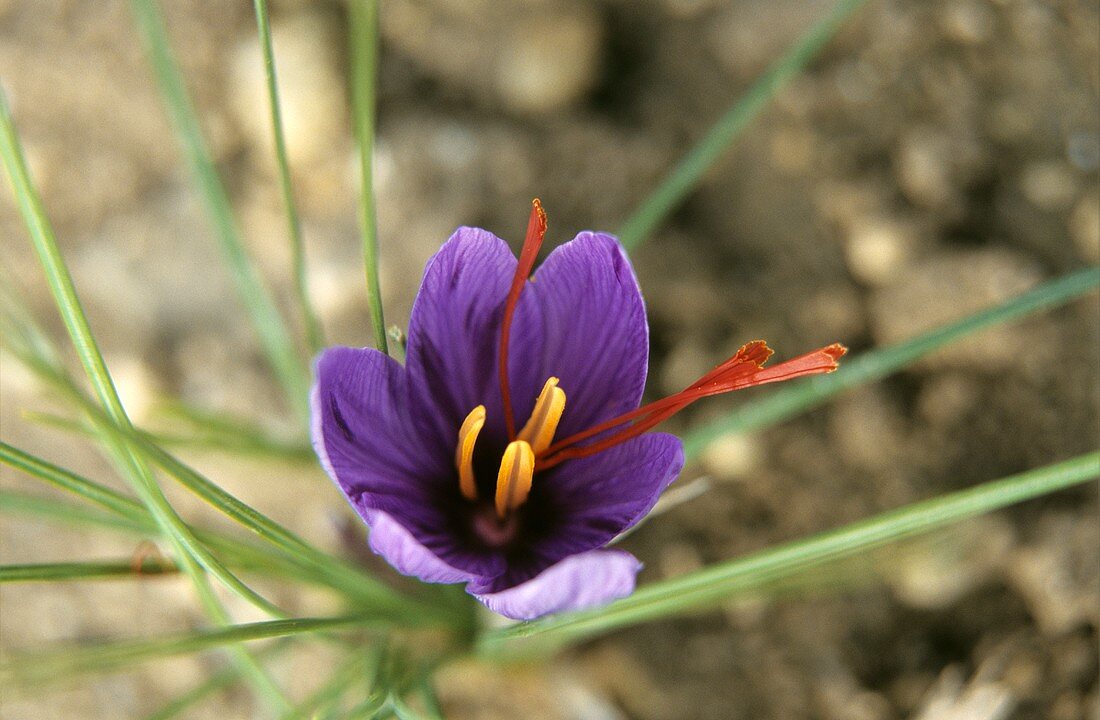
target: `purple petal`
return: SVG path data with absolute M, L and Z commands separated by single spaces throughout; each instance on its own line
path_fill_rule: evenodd
M 311 396 L 313 444 L 323 466 L 350 502 L 369 525 L 378 514 L 400 525 L 418 547 L 435 556 L 442 565 L 462 568 L 464 579 L 475 575 L 496 575 L 503 571 L 503 559 L 469 547 L 462 541 L 461 520 L 455 513 L 462 503 L 452 459 L 454 450 L 423 443 L 408 417 L 403 370 L 397 362 L 373 349 L 332 348 L 321 354 L 316 363 L 316 382 Z M 404 554 L 383 551 L 373 532 L 371 543 L 403 572 L 415 573 Z M 393 537 L 394 531 L 383 528 L 381 538 Z
M 684 465 L 683 445 L 679 438 L 668 433 L 648 433 L 589 457 L 565 462 L 544 481 L 546 498 L 567 521 L 565 533 L 571 542 L 587 549 L 602 546 L 641 520 L 652 508 L 666 488 L 676 479 Z
M 531 620 L 547 614 L 598 606 L 633 593 L 636 576 L 642 564 L 629 553 L 619 550 L 596 550 L 567 558 L 547 569 L 536 577 L 512 588 L 494 593 L 476 594 L 477 599 L 498 614 L 517 620 Z
M 638 522 L 650 511 L 660 495 L 678 475 L 684 463 L 682 444 L 677 437 L 662 433 L 649 433 L 585 459 L 567 461 L 551 471 L 536 476 L 526 507 L 532 515 L 527 518 L 526 546 L 509 557 L 506 572 L 495 577 L 483 577 L 471 583 L 470 591 L 476 593 L 495 593 L 526 582 L 567 557 L 582 554 L 603 547 L 618 535 Z
M 370 528 L 369 545 L 374 552 L 386 559 L 388 563 L 403 574 L 416 577 L 425 582 L 440 583 L 454 583 L 470 580 L 472 575 L 450 566 L 421 544 L 416 539 L 403 525 L 382 511 L 368 510 L 366 514 Z
M 323 352 L 315 362 L 316 381 L 311 394 L 313 445 L 325 469 L 349 499 L 365 494 L 403 502 L 422 498 L 430 488 L 430 479 L 447 475 L 447 453 L 443 447 L 434 452 L 415 444 L 416 437 L 407 413 L 408 403 L 401 364 L 376 350 L 335 347 Z
M 428 263 L 410 318 L 407 363 L 411 394 L 420 407 L 417 416 L 422 426 L 436 441 L 453 446 L 462 421 L 475 406 L 484 404 L 488 410 L 484 436 L 503 438 L 503 416 L 497 368 L 504 303 L 518 261 L 505 243 L 487 231 L 474 228 L 459 228 Z M 521 302 L 514 320 L 509 365 L 510 383 L 518 425 L 523 423 L 545 378 L 535 377 L 539 366 L 533 360 L 541 350 L 537 313 L 530 303 Z
M 541 316 L 542 376 L 558 376 L 568 399 L 557 437 L 562 438 L 637 407 L 641 398 L 646 378 L 648 355 L 648 331 L 644 303 L 630 262 L 617 240 L 607 234 L 584 232 L 571 241 L 556 248 L 537 271 L 524 293 L 533 297 Z

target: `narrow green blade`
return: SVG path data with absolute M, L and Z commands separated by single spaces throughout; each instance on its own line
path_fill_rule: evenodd
M 580 641 L 622 627 L 688 613 L 731 598 L 808 569 L 955 522 L 1073 486 L 1100 477 L 1100 452 L 1093 453 L 900 508 L 844 527 L 719 564 L 680 577 L 647 585 L 628 597 L 601 608 L 539 620 L 488 633 L 482 640 L 482 650 L 491 655 L 551 649 L 563 643 Z

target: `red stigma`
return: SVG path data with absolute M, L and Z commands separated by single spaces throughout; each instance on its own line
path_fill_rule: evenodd
M 848 350 L 841 345 L 835 344 L 822 348 L 769 368 L 763 367 L 773 352 L 764 341 L 755 341 L 745 345 L 733 356 L 717 366 L 683 391 L 646 405 L 554 443 L 536 459 L 536 470 L 544 470 L 569 459 L 587 457 L 643 434 L 694 402 L 702 398 L 760 385 L 806 376 L 833 372 L 837 369 L 839 360 Z M 605 433 L 611 433 L 597 441 L 584 446 L 579 443 Z
M 524 242 L 509 292 L 506 299 L 501 334 L 499 357 L 499 375 L 506 427 L 509 439 L 514 440 L 516 436 L 514 413 L 511 402 L 508 374 L 508 351 L 513 319 L 520 295 L 532 270 L 547 229 L 547 217 L 539 199 L 535 198 L 532 202 L 532 209 Z

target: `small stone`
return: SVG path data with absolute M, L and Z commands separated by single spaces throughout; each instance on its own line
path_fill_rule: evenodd
M 707 470 L 718 479 L 735 479 L 747 477 L 760 467 L 763 461 L 765 454 L 758 439 L 748 435 L 728 435 L 709 443 L 702 454 L 701 460 Z
M 896 279 L 912 258 L 914 239 L 909 230 L 896 221 L 881 218 L 857 221 L 846 236 L 845 257 L 850 271 L 855 278 L 869 285 L 885 285 Z
M 957 527 L 936 541 L 936 545 L 929 547 L 917 546 L 907 551 L 903 549 L 889 554 L 889 562 L 882 564 L 887 580 L 897 598 L 910 607 L 933 610 L 946 608 L 955 603 L 982 583 L 987 582 L 996 575 L 1005 562 L 1014 544 L 1013 530 L 1009 522 L 997 516 L 986 516 Z
M 1081 258 L 1087 262 L 1094 263 L 1100 262 L 1100 187 L 1092 186 L 1077 203 L 1072 212 L 1068 221 L 1070 234 Z
M 522 30 L 509 35 L 509 40 L 496 67 L 496 85 L 502 99 L 511 109 L 523 113 L 543 113 L 572 105 L 592 87 L 599 73 L 603 31 L 598 14 L 586 6 L 578 5 L 569 12 L 563 12 L 550 16 L 539 14 L 525 18 Z
M 331 153 L 341 145 L 333 140 L 345 137 L 347 115 L 344 87 L 333 50 L 339 43 L 334 23 L 323 13 L 305 10 L 274 20 L 272 26 L 273 45 L 285 140 L 291 166 L 313 162 Z M 250 142 L 265 154 L 260 163 L 275 172 L 271 120 L 261 48 L 254 32 L 238 47 L 233 59 L 231 96 L 236 120 Z
M 904 432 L 899 411 L 893 407 L 883 393 L 872 389 L 864 389 L 859 392 L 845 396 L 830 415 L 830 435 L 836 442 L 836 447 L 846 460 L 856 466 L 871 470 L 881 470 L 895 464 L 898 460 L 904 439 Z
M 995 17 L 991 9 L 984 2 L 973 1 L 952 2 L 944 8 L 944 14 L 941 24 L 945 33 L 952 39 L 964 44 L 979 44 L 988 39 L 994 28 Z
M 1030 164 L 1024 168 L 1020 181 L 1023 194 L 1032 204 L 1041 209 L 1051 211 L 1065 209 L 1071 204 L 1077 192 L 1077 179 L 1063 161 L 1045 161 Z
M 878 289 L 871 297 L 870 308 L 873 334 L 879 344 L 888 345 L 903 341 L 1014 297 L 1036 285 L 1042 278 L 1041 272 L 1032 260 L 1015 251 L 997 248 L 947 252 L 911 266 L 901 281 Z M 1032 355 L 1044 352 L 1045 345 L 1018 325 L 1002 325 L 982 331 L 980 335 L 951 344 L 918 361 L 917 366 L 942 368 L 947 365 L 961 367 L 1007 368 L 1016 364 L 1023 349 Z
M 930 424 L 938 426 L 949 425 L 954 419 L 967 415 L 977 404 L 980 398 L 979 392 L 971 377 L 963 373 L 955 372 L 945 372 L 932 377 L 922 384 L 917 400 L 917 413 Z

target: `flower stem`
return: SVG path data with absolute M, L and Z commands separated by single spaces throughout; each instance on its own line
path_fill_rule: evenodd
M 378 0 L 352 0 L 349 5 L 352 100 L 355 131 L 359 146 L 361 177 L 360 215 L 366 282 L 376 348 L 388 354 L 388 345 L 379 280 L 377 222 L 373 183 L 373 148 L 375 132 L 375 103 L 378 50 Z
M 277 81 L 269 14 L 266 0 L 254 0 L 257 26 L 263 57 L 266 85 L 269 102 L 280 188 L 286 213 L 292 253 L 294 288 L 306 333 L 306 339 L 311 355 L 316 354 L 324 345 L 323 333 L 309 294 L 304 247 L 300 221 L 292 189 Z

